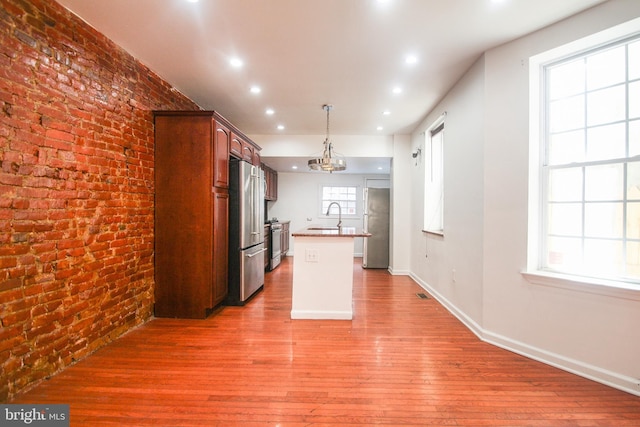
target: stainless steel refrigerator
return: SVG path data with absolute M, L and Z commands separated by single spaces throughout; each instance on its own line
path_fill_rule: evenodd
M 390 192 L 388 188 L 364 188 L 364 218 L 363 231 L 371 233 L 371 237 L 364 238 L 363 249 L 363 268 L 388 268 L 389 264 L 389 260 L 390 198 Z
M 264 284 L 264 218 L 264 205 L 265 185 L 264 172 L 259 166 L 255 166 L 245 161 L 232 158 L 229 167 L 229 196 L 230 200 L 229 211 L 229 290 L 226 305 L 244 305 Z

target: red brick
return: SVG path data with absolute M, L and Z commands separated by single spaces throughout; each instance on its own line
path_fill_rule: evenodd
M 171 90 L 171 86 L 86 24 L 54 2 L 37 0 L 2 0 L 4 11 L 0 41 L 0 102 L 12 104 L 0 130 L 0 143 L 5 148 L 0 154 L 0 291 L 3 330 L 26 331 L 17 342 L 9 332 L 0 333 L 2 368 L 8 380 L 0 382 L 0 400 L 7 401 L 22 389 L 56 372 L 65 365 L 89 354 L 150 317 L 153 312 L 153 116 L 150 109 L 198 109 L 197 105 Z

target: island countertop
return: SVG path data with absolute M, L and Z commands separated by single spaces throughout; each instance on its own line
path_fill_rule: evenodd
M 297 237 L 369 237 L 372 235 L 355 227 L 335 227 L 327 226 L 313 225 L 301 230 L 292 233 L 292 236 Z

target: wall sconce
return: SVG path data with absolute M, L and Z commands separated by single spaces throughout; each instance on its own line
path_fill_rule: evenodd
M 416 159 L 415 164 L 417 167 L 419 160 L 419 156 L 421 156 L 421 148 L 417 148 L 416 151 L 412 152 L 412 158 Z

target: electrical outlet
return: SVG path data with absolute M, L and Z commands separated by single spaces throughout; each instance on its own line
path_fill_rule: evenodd
M 308 262 L 317 263 L 319 258 L 318 254 L 318 250 L 316 249 L 307 248 L 305 251 L 305 261 Z

